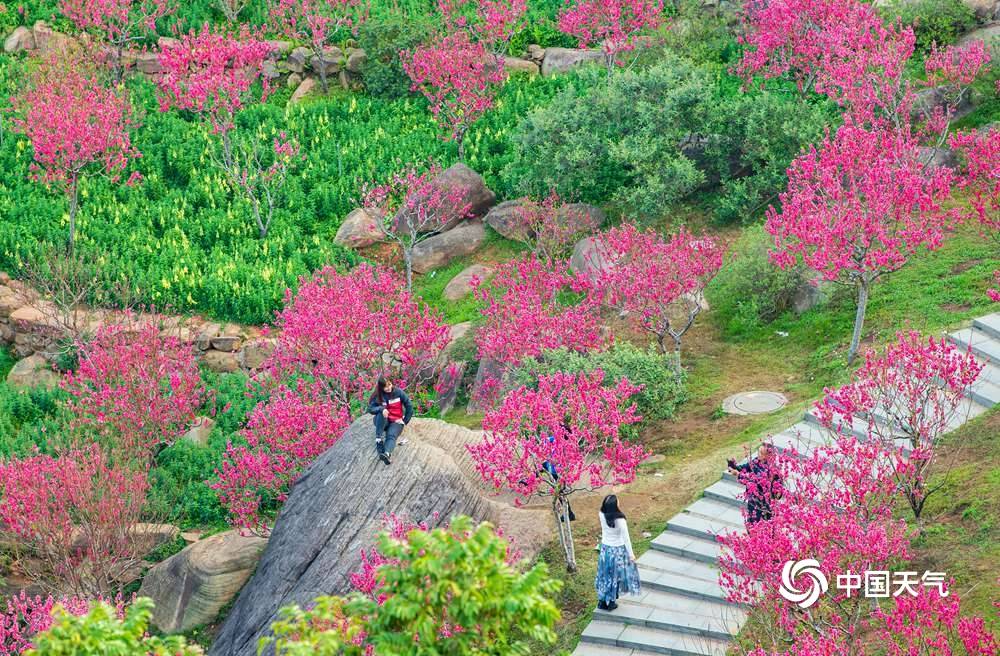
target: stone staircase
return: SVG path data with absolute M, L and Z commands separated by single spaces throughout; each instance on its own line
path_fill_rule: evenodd
M 745 621 L 746 608 L 727 602 L 719 582 L 717 565 L 721 547 L 714 538 L 720 531 L 743 530 L 741 487 L 733 475 L 726 471 L 721 479 L 704 490 L 703 496 L 668 521 L 665 531 L 653 539 L 650 549 L 637 558 L 643 589 L 638 597 L 623 596 L 614 612 L 595 610 L 592 620 L 584 631 L 573 656 L 722 656 Z M 962 348 L 969 348 L 985 366 L 969 393 L 967 401 L 949 424 L 949 431 L 1000 403 L 1000 312 L 973 320 L 972 326 L 947 335 L 950 341 Z M 829 443 L 831 439 L 810 409 L 799 423 L 771 437 L 771 443 L 782 451 L 806 454 Z M 863 439 L 868 436 L 866 420 L 855 418 L 850 430 Z

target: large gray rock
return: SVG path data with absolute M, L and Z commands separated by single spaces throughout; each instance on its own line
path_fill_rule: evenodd
M 426 273 L 434 269 L 445 266 L 454 260 L 472 254 L 483 244 L 486 235 L 483 223 L 479 220 L 472 220 L 464 223 L 453 229 L 431 237 L 417 244 L 413 250 L 413 270 L 419 273 Z
M 970 8 L 975 14 L 977 19 L 982 22 L 989 22 L 995 20 L 1000 19 L 1000 0 L 962 0 L 963 4 Z
M 460 272 L 447 284 L 442 293 L 442 297 L 446 300 L 455 301 L 462 299 L 472 293 L 473 289 L 473 280 L 483 282 L 492 274 L 493 268 L 479 264 L 474 264 L 464 269 Z
M 334 243 L 355 248 L 363 248 L 379 242 L 384 236 L 379 226 L 381 219 L 382 212 L 375 208 L 357 208 L 347 215 L 334 237 Z
M 505 238 L 523 242 L 527 242 L 531 236 L 523 223 L 520 212 L 525 203 L 526 199 L 522 198 L 502 202 L 491 208 L 484 218 L 485 222 L 498 233 Z
M 222 608 L 232 600 L 250 577 L 267 543 L 267 539 L 253 536 L 241 536 L 238 531 L 227 531 L 196 542 L 150 569 L 144 578 L 138 595 L 151 598 L 155 603 L 152 622 L 161 631 L 169 633 L 186 631 L 214 620 Z
M 553 47 L 545 48 L 545 52 L 541 67 L 541 75 L 549 75 L 567 72 L 585 63 L 603 62 L 604 56 L 602 52 L 595 50 L 587 50 Z
M 938 148 L 928 147 L 919 147 L 919 154 L 920 160 L 926 163 L 928 169 L 932 170 L 944 167 L 955 169 L 959 166 L 957 152 L 946 146 Z
M 294 104 L 300 102 L 313 92 L 317 84 L 316 78 L 306 76 L 295 90 L 289 99 L 289 104 Z
M 487 187 L 484 178 L 464 164 L 456 163 L 443 171 L 432 181 L 432 185 L 443 192 L 452 200 L 437 213 L 439 220 L 432 225 L 420 226 L 420 232 L 445 231 L 449 230 L 468 218 L 481 216 L 497 202 L 494 192 Z M 393 220 L 398 227 L 409 217 L 404 206 Z
M 573 272 L 587 277 L 591 281 L 596 281 L 600 274 L 606 269 L 608 262 L 605 247 L 595 237 L 587 237 L 576 243 L 570 259 L 570 267 Z
M 490 209 L 484 220 L 494 230 L 506 238 L 527 243 L 534 237 L 530 228 L 526 226 L 520 210 L 529 201 L 525 198 L 502 202 Z M 555 214 L 555 220 L 559 225 L 572 228 L 572 232 L 579 235 L 592 233 L 599 229 L 607 219 L 606 215 L 600 208 L 584 203 L 566 203 L 558 207 Z
M 537 75 L 540 71 L 540 67 L 534 61 L 513 57 L 504 57 L 504 69 L 510 73 L 524 73 L 530 75 Z
M 9 372 L 6 379 L 7 384 L 13 387 L 28 388 L 34 387 L 53 388 L 58 384 L 60 378 L 57 372 L 53 370 L 49 362 L 38 354 L 33 354 L 17 362 Z
M 19 26 L 4 40 L 4 53 L 12 54 L 27 50 L 31 50 L 35 48 L 35 43 L 34 36 L 31 30 L 24 26 Z
M 296 482 L 278 516 L 267 547 L 253 577 L 242 590 L 209 652 L 210 656 L 255 656 L 259 639 L 267 633 L 280 608 L 292 603 L 307 604 L 320 595 L 343 594 L 351 590 L 349 575 L 360 569 L 360 550 L 372 548 L 383 525 L 383 518 L 388 512 L 436 526 L 461 513 L 480 521 L 487 520 L 504 528 L 527 558 L 533 556 L 553 535 L 548 509 L 523 509 L 491 496 L 476 473 L 465 445 L 479 441 L 482 433 L 436 420 L 414 419 L 402 434 L 410 441 L 395 451 L 392 466 L 385 466 L 376 459 L 371 419 L 366 415 L 355 421 L 340 440 L 316 460 Z
M 584 203 L 567 203 L 559 207 L 556 213 L 556 219 L 559 224 L 565 226 L 570 226 L 578 233 L 591 233 L 599 229 L 604 223 L 607 217 L 603 210 L 592 205 Z
M 490 359 L 482 359 L 479 365 L 470 395 L 470 400 L 467 406 L 467 412 L 471 414 L 485 411 L 496 397 L 498 390 L 502 387 L 505 374 L 503 366 L 494 360 Z
M 914 120 L 920 120 L 930 115 L 937 109 L 947 111 L 955 102 L 957 90 L 953 85 L 946 84 L 941 86 L 928 88 L 918 91 L 915 95 L 911 116 Z M 964 117 L 973 111 L 974 107 L 969 93 L 965 93 L 954 107 L 954 118 L 956 119 Z

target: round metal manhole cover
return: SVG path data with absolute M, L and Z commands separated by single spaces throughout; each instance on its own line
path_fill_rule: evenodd
M 733 395 L 725 399 L 722 404 L 722 408 L 725 413 L 735 415 L 753 415 L 770 413 L 782 408 L 788 403 L 788 399 L 780 393 L 768 391 L 751 391 Z

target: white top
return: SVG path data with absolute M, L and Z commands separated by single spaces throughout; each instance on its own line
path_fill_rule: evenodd
M 602 531 L 602 536 L 601 540 L 602 544 L 609 546 L 626 546 L 629 556 L 634 559 L 635 558 L 629 534 L 627 523 L 624 518 L 615 519 L 614 526 L 609 526 L 603 513 L 599 511 L 599 519 Z

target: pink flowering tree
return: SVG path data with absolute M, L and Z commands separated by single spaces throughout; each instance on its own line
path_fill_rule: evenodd
M 623 377 L 615 386 L 604 386 L 604 371 L 596 370 L 590 373 L 571 374 L 561 373 L 539 377 L 537 389 L 521 387 L 506 394 L 501 404 L 486 413 L 483 423 L 485 433 L 483 442 L 468 446 L 477 470 L 486 482 L 497 489 L 512 492 L 521 503 L 537 495 L 550 497 L 568 570 L 575 571 L 576 563 L 570 516 L 570 498 L 576 491 L 629 483 L 634 480 L 639 463 L 648 455 L 644 447 L 627 443 L 621 436 L 622 428 L 641 421 L 630 398 L 640 389 Z
M 272 26 L 293 41 L 305 43 L 311 52 L 313 59 L 313 67 L 319 71 L 321 84 L 324 94 L 329 90 L 327 68 L 331 55 L 328 50 L 336 36 L 344 30 L 356 32 L 361 23 L 368 17 L 368 0 L 276 0 L 271 6 L 270 15 Z
M 471 206 L 463 200 L 463 192 L 456 187 L 448 188 L 435 184 L 435 179 L 442 173 L 439 165 L 432 163 L 426 171 L 419 173 L 415 167 L 407 167 L 392 174 L 386 182 L 380 185 L 369 185 L 364 189 L 363 207 L 376 209 L 380 215 L 378 227 L 386 238 L 398 244 L 402 251 L 406 276 L 407 291 L 412 292 L 413 251 L 417 245 L 443 228 L 448 222 L 466 217 Z
M 44 598 L 38 595 L 31 597 L 22 589 L 19 594 L 10 597 L 0 602 L 0 609 L 6 608 L 0 614 L 0 656 L 19 656 L 32 647 L 32 637 L 38 633 L 46 630 L 53 624 L 52 612 L 57 604 L 73 615 L 81 616 L 87 613 L 89 606 L 88 600 L 77 597 L 61 597 L 57 599 L 50 595 Z
M 309 278 L 303 278 L 297 293 L 286 292 L 285 308 L 278 313 L 276 324 L 279 333 L 275 350 L 264 363 L 262 382 L 279 383 L 291 378 L 310 377 L 322 384 L 326 394 L 341 407 L 347 407 L 352 400 L 360 400 L 380 375 L 386 374 L 399 386 L 408 388 L 411 396 L 425 384 L 428 373 L 448 340 L 448 329 L 438 316 L 406 291 L 396 272 L 362 263 L 347 273 L 342 274 L 328 266 Z
M 210 486 L 218 492 L 221 504 L 228 510 L 231 523 L 244 531 L 263 536 L 269 535 L 269 527 L 260 514 L 262 502 L 284 502 L 291 486 L 305 468 L 339 439 L 350 423 L 349 408 L 330 399 L 317 381 L 299 380 L 293 387 L 281 386 L 270 397 L 255 408 L 241 434 L 242 442 L 228 444 L 221 468 L 216 470 L 217 481 Z
M 604 54 L 607 70 L 610 75 L 620 62 L 620 55 L 635 50 L 643 33 L 655 30 L 665 23 L 663 0 L 574 0 L 559 16 L 559 30 L 578 39 L 581 47 L 599 46 Z
M 116 462 L 96 443 L 86 448 L 68 451 L 57 457 L 42 455 L 0 461 L 0 527 L 17 538 L 13 541 L 19 564 L 32 580 L 55 592 L 68 592 L 88 598 L 105 597 L 118 588 L 152 546 L 153 535 L 136 530 L 142 520 L 148 486 L 146 470 L 135 470 Z
M 515 210 L 511 227 L 517 237 L 531 244 L 535 255 L 546 261 L 553 262 L 559 258 L 566 256 L 573 246 L 587 231 L 589 227 L 578 214 L 579 210 L 565 204 L 553 189 L 543 200 L 525 199 Z
M 584 277 L 567 272 L 565 262 L 547 263 L 534 256 L 499 264 L 489 284 L 477 280 L 474 295 L 482 305 L 483 323 L 476 332 L 475 340 L 480 359 L 495 363 L 500 368 L 500 379 L 487 381 L 478 400 L 491 403 L 506 373 L 528 360 L 540 356 L 544 351 L 563 347 L 580 352 L 603 348 L 609 342 L 601 328 L 599 303 L 589 291 L 591 286 Z
M 127 48 L 156 33 L 156 22 L 176 10 L 175 4 L 169 0 L 61 0 L 59 7 L 61 12 L 74 23 L 79 30 L 89 32 L 108 48 L 115 81 L 121 81 L 125 68 L 124 53 Z
M 897 340 L 880 353 L 866 353 L 865 363 L 855 374 L 852 382 L 836 390 L 829 390 L 816 411 L 823 424 L 834 429 L 842 425 L 850 426 L 855 415 L 869 419 L 869 437 L 908 464 L 896 470 L 895 477 L 918 522 L 928 497 L 947 483 L 946 477 L 931 487 L 929 477 L 934 470 L 948 467 L 937 450 L 942 435 L 952 426 L 966 419 L 960 414 L 966 406 L 968 392 L 983 368 L 970 352 L 964 352 L 944 339 L 926 338 L 915 332 L 897 334 Z M 907 447 L 897 446 L 899 440 L 905 441 Z
M 768 619 L 762 623 L 764 635 L 752 636 L 759 644 L 812 646 L 851 644 L 858 636 L 860 619 L 870 612 L 870 602 L 856 589 L 833 586 L 805 611 L 779 594 L 786 562 L 814 558 L 817 570 L 832 584 L 841 573 L 887 570 L 897 560 L 909 557 L 909 543 L 905 521 L 893 519 L 893 503 L 896 497 L 894 472 L 898 462 L 877 442 L 862 443 L 853 437 L 839 437 L 833 445 L 815 450 L 808 458 L 791 453 L 773 455 L 768 471 L 761 474 L 762 480 L 743 481 L 749 486 L 761 486 L 770 492 L 772 517 L 749 525 L 744 531 L 721 534 L 720 581 L 730 601 L 746 604 Z M 847 652 L 821 650 L 802 654 L 838 654 Z
M 412 90 L 421 92 L 429 102 L 430 110 L 441 128 L 448 132 L 447 138 L 457 143 L 459 161 L 464 159 L 464 137 L 471 126 L 494 104 L 496 93 L 508 76 L 503 66 L 482 41 L 473 41 L 467 31 L 458 31 L 436 37 L 431 43 L 400 53 L 404 70 L 412 81 Z
M 493 53 L 498 66 L 503 66 L 503 56 L 511 39 L 523 28 L 527 4 L 526 0 L 438 0 L 437 5 L 443 24 L 443 30 L 446 34 L 465 30 L 470 33 L 474 40 L 482 43 Z
M 696 237 L 682 227 L 672 238 L 665 239 L 652 230 L 642 231 L 627 224 L 600 235 L 601 248 L 597 251 L 603 261 L 595 264 L 599 272 L 596 286 L 603 302 L 631 320 L 655 337 L 663 355 L 672 357 L 675 373 L 679 380 L 682 373 L 680 354 L 682 338 L 691 327 L 704 305 L 704 289 L 722 266 L 723 250 L 711 237 Z M 672 340 L 672 349 L 668 349 L 666 339 Z
M 955 133 L 951 138 L 950 145 L 964 156 L 965 166 L 960 172 L 959 187 L 971 193 L 973 211 L 981 224 L 983 233 L 1000 246 L 1000 130 L 994 127 L 985 130 Z M 988 289 L 987 294 L 993 301 L 1000 302 L 1000 268 L 993 273 L 997 288 Z
M 81 183 L 88 176 L 102 176 L 117 182 L 132 158 L 139 157 L 139 152 L 133 147 L 130 134 L 136 125 L 128 95 L 122 87 L 113 89 L 105 87 L 97 78 L 75 62 L 65 66 L 47 64 L 37 73 L 30 87 L 13 101 L 17 115 L 13 122 L 14 129 L 27 137 L 32 146 L 34 161 L 31 167 L 35 179 L 60 189 L 67 198 L 69 223 L 68 254 L 73 254 Z
M 825 279 L 855 288 L 857 309 L 847 362 L 853 362 L 859 347 L 870 290 L 878 279 L 903 267 L 920 249 L 933 250 L 939 248 L 952 225 L 960 218 L 960 212 L 945 205 L 951 197 L 953 172 L 945 167 L 928 171 L 919 157 L 919 150 L 913 140 L 898 133 L 879 130 L 874 132 L 847 124 L 794 161 L 789 170 L 789 187 L 781 196 L 781 209 L 769 208 L 765 228 L 774 238 L 772 261 L 781 268 L 793 266 L 800 260 L 821 273 Z
M 924 653 L 940 656 L 989 656 L 1000 652 L 1000 645 L 993 633 L 982 618 L 970 616 L 963 617 L 960 612 L 960 596 L 948 589 L 955 586 L 951 585 L 939 589 L 919 587 L 914 594 L 899 595 L 884 607 L 876 606 L 872 614 L 872 624 L 879 645 L 884 648 L 886 656 L 907 656 Z
M 82 340 L 77 346 L 79 366 L 64 375 L 60 386 L 71 395 L 68 403 L 73 425 L 84 444 L 96 438 L 117 458 L 147 463 L 159 445 L 171 443 L 189 429 L 208 395 L 201 379 L 192 348 L 175 337 L 162 335 L 156 325 L 147 323 L 136 328 L 119 325 L 101 326 L 91 340 Z
M 299 144 L 283 132 L 275 138 L 259 130 L 242 130 L 237 128 L 236 115 L 248 105 L 262 100 L 271 92 L 267 80 L 262 74 L 264 65 L 274 47 L 244 27 L 237 35 L 215 31 L 206 23 L 199 31 L 191 30 L 175 42 L 165 45 L 158 56 L 163 72 L 157 79 L 161 112 L 173 108 L 192 112 L 204 121 L 217 142 L 211 155 L 213 163 L 224 175 L 231 190 L 248 203 L 260 238 L 266 238 L 274 214 L 278 196 L 292 167 L 301 158 Z

